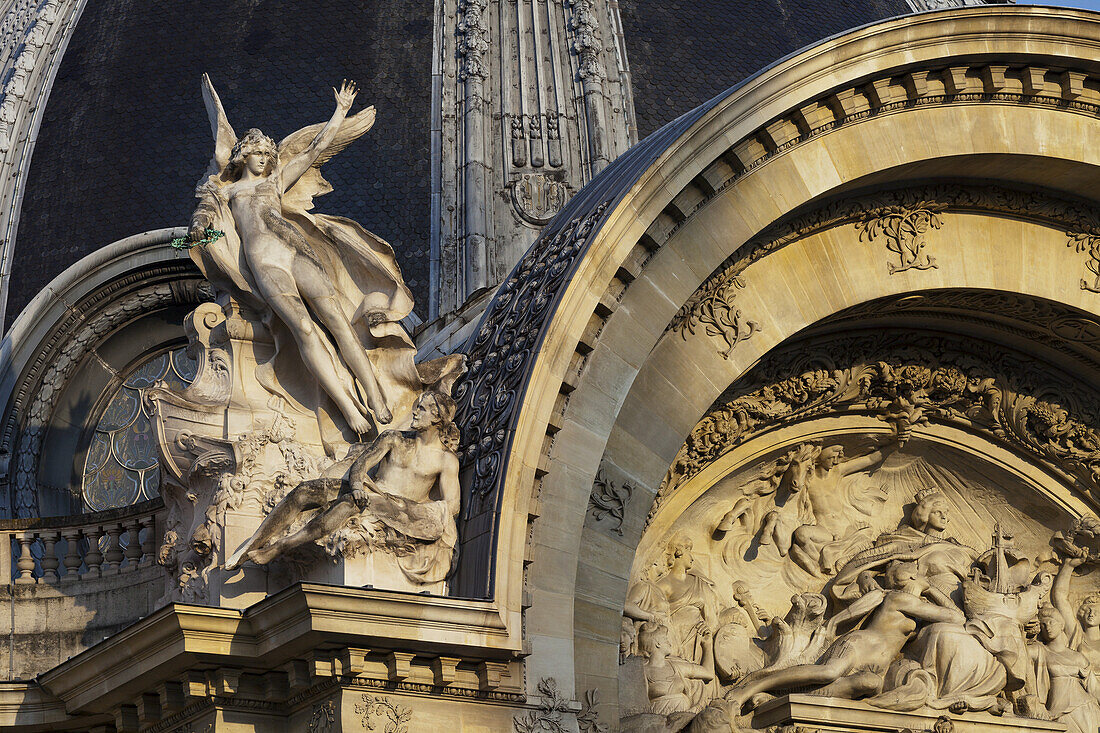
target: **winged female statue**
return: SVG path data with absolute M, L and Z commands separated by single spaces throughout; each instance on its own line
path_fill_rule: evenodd
M 304 127 L 277 144 L 256 128 L 237 138 L 208 75 L 202 76 L 203 95 L 216 143 L 209 170 L 197 187 L 198 204 L 190 223 L 191 254 L 217 291 L 228 295 L 261 319 L 275 342 L 275 355 L 258 364 L 257 379 L 271 394 L 285 397 L 304 368 L 316 394 L 312 399 L 295 398 L 302 404 L 309 404 L 342 430 L 332 406 L 351 430 L 360 435 L 407 413 L 426 383 L 437 382 L 454 364 L 414 366 L 415 347 L 399 321 L 410 313 L 414 303 L 389 245 L 349 219 L 311 213 L 313 197 L 332 191 L 319 167 L 370 129 L 376 116 L 373 106 L 348 117 L 357 93 L 356 84 L 345 81 L 335 93 L 336 110 L 326 123 Z

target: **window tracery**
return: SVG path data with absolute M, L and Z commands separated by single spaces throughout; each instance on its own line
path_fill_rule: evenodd
M 98 419 L 87 451 L 81 484 L 83 508 L 87 513 L 131 505 L 158 496 L 160 475 L 154 434 L 144 399 L 144 391 L 163 380 L 173 389 L 182 390 L 190 384 L 196 374 L 197 362 L 186 355 L 186 346 L 169 351 L 164 351 L 139 364 L 110 398 Z

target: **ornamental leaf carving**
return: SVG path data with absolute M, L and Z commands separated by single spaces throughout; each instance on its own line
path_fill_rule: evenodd
M 915 205 L 887 206 L 870 213 L 854 225 L 860 233 L 860 240 L 873 241 L 881 235 L 886 239 L 887 249 L 898 257 L 899 263 L 889 262 L 888 268 L 891 275 L 913 269 L 922 270 L 939 268 L 934 258 L 925 251 L 925 234 L 931 229 L 938 229 L 944 224 L 940 214 L 947 205 L 931 202 L 921 202 Z
M 891 424 L 904 441 L 916 426 L 937 422 L 976 431 L 1028 454 L 1100 498 L 1100 398 L 1067 375 L 1040 367 L 1033 358 L 979 341 L 957 342 L 943 337 L 882 332 L 808 345 L 802 342 L 769 356 L 754 370 L 730 387 L 693 429 L 674 460 L 659 489 L 650 518 L 668 495 L 712 462 L 763 430 L 824 414 L 848 413 L 872 416 Z
M 382 733 L 408 733 L 413 713 L 412 709 L 406 705 L 396 704 L 386 697 L 363 694 L 360 703 L 356 703 L 354 707 L 355 714 L 361 717 L 361 724 L 364 730 Z
M 523 715 L 514 718 L 513 723 L 516 733 L 565 733 L 567 729 L 564 714 L 569 712 L 569 701 L 563 696 L 554 677 L 547 677 L 540 680 L 537 685 L 537 691 L 542 699 L 537 709 L 529 711 Z
M 708 336 L 722 338 L 727 348 L 718 352 L 728 360 L 734 347 L 761 329 L 758 322 L 744 319 L 741 310 L 735 306 L 734 300 L 738 290 L 744 289 L 745 284 L 738 271 L 731 271 L 705 283 L 703 289 L 683 306 L 673 321 L 682 338 L 686 340 L 701 326 Z
M 876 192 L 833 201 L 813 210 L 781 221 L 766 229 L 733 252 L 693 294 L 669 323 L 665 331 L 677 331 L 686 339 L 701 324 L 720 328 L 707 322 L 716 299 L 726 301 L 732 308 L 732 296 L 745 286 L 741 276 L 748 266 L 775 251 L 817 232 L 853 223 L 865 238 L 886 237 L 888 249 L 899 258 L 889 264 L 891 274 L 911 269 L 936 268 L 935 260 L 924 252 L 924 234 L 943 225 L 942 214 L 949 211 L 1012 214 L 1068 231 L 1069 245 L 1091 256 L 1086 266 L 1094 277 L 1092 282 L 1081 280 L 1082 289 L 1100 291 L 1100 217 L 1094 209 L 1080 202 L 1050 196 L 1042 193 L 989 186 L 970 186 L 942 184 Z M 746 338 L 752 333 L 748 323 L 740 323 L 741 328 L 732 330 L 735 340 L 740 333 Z M 741 318 L 734 307 L 732 322 Z M 727 338 L 727 346 L 726 355 L 732 346 Z
M 1091 280 L 1083 278 L 1080 281 L 1080 289 L 1095 293 L 1100 293 L 1100 228 L 1091 228 L 1084 231 L 1067 231 L 1068 246 L 1072 247 L 1079 253 L 1088 253 L 1088 259 L 1086 263 L 1086 268 L 1092 275 Z
M 597 707 L 599 703 L 599 691 L 596 687 L 585 691 L 584 698 L 582 705 L 581 710 L 577 715 L 578 726 L 581 733 L 608 733 L 609 727 L 606 723 L 599 723 Z
M 597 473 L 589 499 L 588 512 L 597 523 L 607 517 L 613 525 L 608 528 L 622 537 L 622 526 L 624 518 L 625 506 L 631 497 L 635 487 L 630 482 L 614 482 L 607 478 L 602 467 Z

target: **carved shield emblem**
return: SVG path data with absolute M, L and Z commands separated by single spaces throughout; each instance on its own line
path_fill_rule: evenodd
M 568 197 L 568 190 L 566 185 L 546 174 L 538 173 L 521 174 L 512 184 L 512 199 L 514 207 L 521 218 L 530 223 L 543 226 L 563 207 Z

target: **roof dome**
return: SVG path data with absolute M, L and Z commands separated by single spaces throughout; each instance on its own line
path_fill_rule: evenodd
M 325 167 L 336 191 L 317 201 L 317 210 L 352 217 L 393 244 L 420 312 L 428 301 L 431 174 L 433 4 L 411 0 L 223 1 L 199 3 L 156 3 L 116 0 L 89 4 L 79 18 L 50 92 L 25 185 L 7 310 L 9 323 L 49 281 L 82 257 L 110 243 L 146 230 L 187 224 L 194 202 L 192 191 L 209 158 L 212 142 L 199 91 L 200 74 L 209 72 L 225 103 L 230 121 L 240 131 L 257 125 L 276 138 L 328 117 L 332 100 L 328 87 L 346 77 L 361 83 L 360 102 L 377 106 L 378 120 L 372 131 Z M 848 28 L 910 11 L 905 0 L 665 0 L 657 2 L 622 1 L 620 7 L 640 138 L 790 52 Z

